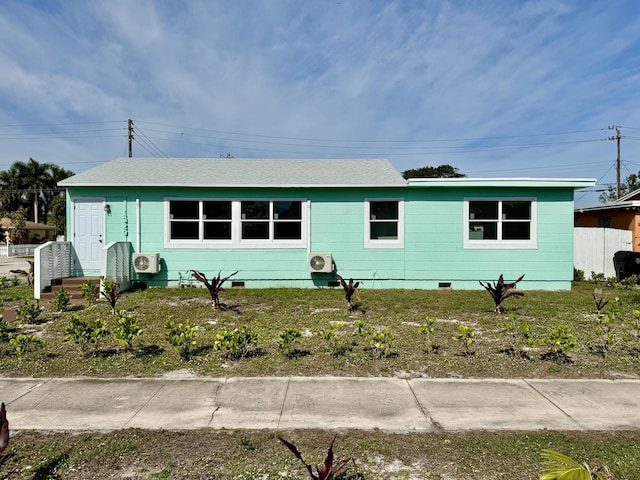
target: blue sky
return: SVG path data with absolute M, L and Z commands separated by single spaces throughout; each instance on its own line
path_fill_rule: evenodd
M 127 118 L 133 119 L 136 131 L 133 156 L 199 157 L 302 158 L 388 158 L 399 171 L 429 165 L 451 164 L 471 177 L 565 177 L 598 179 L 598 189 L 615 181 L 616 142 L 605 139 L 615 133 L 606 127 L 621 125 L 622 178 L 640 170 L 640 5 L 637 1 L 458 1 L 286 0 L 46 1 L 2 0 L 0 10 L 0 170 L 30 157 L 78 172 L 127 154 Z M 597 204 L 597 193 L 577 193 L 577 205 Z

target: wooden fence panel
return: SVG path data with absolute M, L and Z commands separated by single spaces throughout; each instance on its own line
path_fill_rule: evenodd
M 632 251 L 632 232 L 627 230 L 595 227 L 574 227 L 574 268 L 584 271 L 586 280 L 591 278 L 591 272 L 602 273 L 607 277 L 615 277 L 616 274 L 613 261 L 614 254 L 618 251 Z

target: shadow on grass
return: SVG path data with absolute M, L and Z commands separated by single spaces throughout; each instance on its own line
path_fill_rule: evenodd
M 69 456 L 68 452 L 64 452 L 46 459 L 33 469 L 34 473 L 32 480 L 56 480 L 62 478 L 56 473 L 56 469 L 67 461 Z

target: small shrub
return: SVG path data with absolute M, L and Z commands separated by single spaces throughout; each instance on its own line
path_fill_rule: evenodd
M 424 337 L 426 342 L 426 346 L 425 350 L 427 354 L 429 354 L 438 349 L 438 345 L 434 344 L 435 331 L 436 317 L 431 317 L 427 316 L 424 323 L 420 326 L 419 330 L 420 334 Z
M 632 310 L 632 314 L 634 318 L 626 321 L 626 323 L 633 329 L 631 330 L 635 330 L 635 336 L 636 338 L 640 338 L 640 310 L 636 309 Z
M 59 287 L 61 288 L 55 291 L 53 300 L 51 301 L 54 311 L 59 312 L 63 312 L 67 310 L 69 304 L 72 297 L 69 293 L 64 287 Z
M 18 276 L 13 276 L 9 279 L 10 285 L 10 286 L 15 287 L 20 285 L 21 283 L 20 278 L 16 277 Z M 28 284 L 31 285 L 31 283 Z
M 40 315 L 44 308 L 40 306 L 40 301 L 36 299 L 35 301 L 31 302 L 29 300 L 25 300 L 19 307 L 17 310 L 17 314 L 16 319 L 18 323 L 35 323 Z
M 113 333 L 115 340 L 125 347 L 128 352 L 133 352 L 135 340 L 141 335 L 142 331 L 137 324 L 134 316 L 125 310 L 117 311 L 116 318 L 116 327 Z
M 597 283 L 604 283 L 606 280 L 604 273 L 597 273 L 593 271 L 591 271 L 591 280 Z
M 276 342 L 278 346 L 281 353 L 285 356 L 290 357 L 294 355 L 296 351 L 295 344 L 302 336 L 302 332 L 297 329 L 292 327 L 288 327 L 282 332 L 278 336 Z
M 89 352 L 89 346 L 93 345 L 96 350 L 101 339 L 109 335 L 108 329 L 104 320 L 100 319 L 86 321 L 81 319 L 76 315 L 72 315 L 65 329 L 66 337 L 65 341 L 72 342 L 78 345 L 82 354 L 86 357 Z
M 379 359 L 380 359 L 389 355 L 391 347 L 395 338 L 388 327 L 382 330 L 373 330 L 370 334 L 369 345 L 374 355 Z
M 10 345 L 14 350 L 17 355 L 22 355 L 26 353 L 31 352 L 38 348 L 42 347 L 44 344 L 44 340 L 41 339 L 32 334 L 29 335 L 25 334 L 20 334 L 15 337 L 9 340 Z
M 9 279 L 5 276 L 0 276 L 0 289 L 9 288 L 7 287 L 11 284 L 10 283 Z
M 359 337 L 365 337 L 371 335 L 373 332 L 373 328 L 366 325 L 363 320 L 359 320 L 355 322 L 354 332 L 354 336 Z
M 459 341 L 464 348 L 464 355 L 468 356 L 472 354 L 470 350 L 471 346 L 475 340 L 475 333 L 472 327 L 462 324 L 458 328 L 458 334 L 452 339 Z
M 181 357 L 185 359 L 189 359 L 192 353 L 191 349 L 196 345 L 197 327 L 191 324 L 188 319 L 184 322 L 176 324 L 173 320 L 167 321 L 166 325 L 167 331 L 165 335 L 166 340 L 173 346 L 178 349 Z
M 635 273 L 621 280 L 620 283 L 623 286 L 628 289 L 633 289 L 638 283 L 638 277 Z
M 570 362 L 571 360 L 567 353 L 574 352 L 577 348 L 577 342 L 570 328 L 564 324 L 560 324 L 553 329 L 542 341 L 543 345 L 547 346 L 548 350 L 547 356 L 553 359 L 565 362 Z
M 338 332 L 345 324 L 345 322 L 331 322 L 328 327 L 320 330 L 319 335 L 329 346 L 331 352 L 334 357 L 337 357 L 343 354 L 349 349 L 349 345 L 343 336 Z
M 598 314 L 595 330 L 596 335 L 600 336 L 601 344 L 597 347 L 605 359 L 607 354 L 615 342 L 614 330 L 618 322 L 620 310 L 620 299 L 617 297 L 609 302 L 607 312 Z
M 574 281 L 584 281 L 585 279 L 585 274 L 584 270 L 582 270 L 574 268 Z
M 90 280 L 87 280 L 80 285 L 81 293 L 83 298 L 87 303 L 92 304 L 96 302 L 99 297 L 100 293 L 100 289 L 99 285 L 94 282 Z
M 215 351 L 219 351 L 225 357 L 237 360 L 248 355 L 249 351 L 257 344 L 258 337 L 256 333 L 247 326 L 240 327 L 240 329 L 236 328 L 232 331 L 226 330 L 219 331 L 216 335 L 213 347 Z

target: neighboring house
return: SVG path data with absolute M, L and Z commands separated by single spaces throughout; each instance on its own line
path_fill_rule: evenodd
M 569 289 L 573 278 L 573 190 L 595 185 L 592 179 L 466 178 L 404 180 L 387 160 L 274 160 L 222 158 L 197 159 L 119 158 L 59 182 L 67 191 L 67 234 L 73 254 L 72 275 L 109 275 L 112 262 L 120 262 L 131 281 L 142 281 L 151 286 L 179 285 L 193 268 L 208 275 L 239 273 L 232 278 L 239 287 L 322 287 L 335 284 L 337 274 L 363 281 L 365 288 L 478 289 L 478 280 L 496 280 L 501 273 L 510 281 L 525 273 L 522 285 L 530 289 Z M 114 242 L 127 247 L 119 254 L 103 253 Z M 159 260 L 158 273 L 135 273 L 132 268 L 154 272 L 156 255 Z
M 20 239 L 19 244 L 33 244 L 42 243 L 42 242 L 55 239 L 55 227 L 48 225 L 30 221 L 26 221 L 23 229 L 24 233 Z M 0 225 L 3 230 L 14 229 L 11 219 L 5 217 L 0 219 Z
M 640 252 L 640 190 L 635 190 L 613 202 L 605 204 L 589 207 L 581 207 L 575 209 L 575 227 L 589 227 L 612 228 L 632 231 L 632 243 L 631 250 L 635 252 Z

